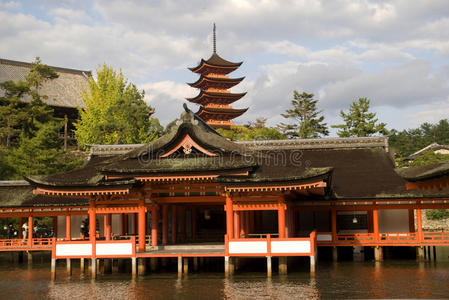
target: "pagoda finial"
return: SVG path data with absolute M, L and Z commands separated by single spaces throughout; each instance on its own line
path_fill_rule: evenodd
M 214 22 L 213 24 L 213 52 L 215 55 L 216 51 L 216 26 Z

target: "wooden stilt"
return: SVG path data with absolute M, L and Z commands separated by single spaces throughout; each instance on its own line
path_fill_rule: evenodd
M 154 257 L 150 259 L 150 268 L 152 272 L 155 272 L 157 270 L 158 258 Z
M 91 261 L 91 277 L 92 279 L 96 279 L 97 273 L 97 260 L 96 258 L 92 258 Z
M 183 267 L 183 261 L 181 256 L 178 256 L 178 277 L 182 277 Z
M 198 257 L 194 257 L 193 260 L 194 272 L 197 272 L 198 270 Z
M 67 276 L 70 277 L 71 277 L 72 273 L 71 260 L 72 259 L 68 258 L 66 260 Z
M 131 259 L 132 267 L 132 271 L 131 269 L 132 274 L 132 278 L 135 279 L 137 274 L 137 269 L 136 262 L 137 264 L 137 259 L 136 257 L 132 257 Z
M 138 275 L 141 276 L 145 275 L 146 271 L 146 266 L 145 261 L 146 263 L 145 259 L 146 260 L 145 258 L 139 258 L 138 263 Z
M 424 250 L 423 246 L 418 246 L 417 249 L 417 260 L 419 261 L 423 261 L 424 259 Z
M 186 257 L 184 257 L 183 266 L 183 273 L 187 275 L 188 273 L 188 258 Z
M 436 258 L 436 246 L 433 246 L 433 255 L 434 261 L 438 260 Z
M 229 277 L 230 273 L 230 258 L 229 256 L 225 256 L 224 258 L 224 262 L 225 276 L 228 277 Z
M 383 248 L 381 246 L 377 246 L 374 248 L 375 260 L 376 261 L 382 261 L 383 259 Z
M 51 280 L 55 280 L 56 278 L 56 260 L 57 259 L 53 258 L 51 260 Z
M 85 260 L 86 259 L 82 258 L 80 260 L 80 273 L 83 274 L 84 274 L 85 266 Z
M 267 256 L 267 277 L 271 278 L 272 276 L 272 258 L 271 256 Z
M 279 257 L 279 266 L 278 271 L 279 269 L 279 274 L 285 275 L 286 273 L 287 275 L 287 257 L 285 256 L 283 257 Z
M 113 260 L 111 259 L 104 259 L 104 274 L 111 274 L 112 272 L 112 268 Z
M 234 263 L 235 257 L 233 258 L 234 257 L 229 257 L 229 275 L 233 275 L 235 271 L 235 265 Z
M 338 249 L 335 245 L 332 250 L 332 257 L 334 262 L 337 262 L 338 260 Z
M 33 261 L 33 256 L 31 251 L 27 251 L 27 263 L 30 267 L 32 265 Z
M 313 255 L 311 256 L 310 257 L 310 275 L 313 276 L 315 275 L 316 268 L 315 263 L 316 263 L 315 256 Z

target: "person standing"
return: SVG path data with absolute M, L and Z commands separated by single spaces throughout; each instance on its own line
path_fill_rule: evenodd
M 28 234 L 28 226 L 27 222 L 24 222 L 22 226 L 22 233 L 23 239 L 23 243 L 26 243 L 27 238 Z

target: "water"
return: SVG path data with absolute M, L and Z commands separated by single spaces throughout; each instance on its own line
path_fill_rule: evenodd
M 80 279 L 78 266 L 74 267 L 72 278 L 68 280 L 65 275 L 65 268 L 62 263 L 57 269 L 57 281 L 50 281 L 50 266 L 48 262 L 35 263 L 30 270 L 26 265 L 2 261 L 0 268 L 0 299 L 290 299 L 351 298 L 449 298 L 449 262 L 435 262 L 418 263 L 413 260 L 402 261 L 390 260 L 381 263 L 367 262 L 318 262 L 316 277 L 311 279 L 306 269 L 291 272 L 286 276 L 273 275 L 273 279 L 267 279 L 264 272 L 243 272 L 234 276 L 230 279 L 225 279 L 222 272 L 213 273 L 207 272 L 194 274 L 178 279 L 176 273 L 155 273 L 131 281 L 130 274 L 116 274 L 102 275 L 94 282 L 87 277 Z

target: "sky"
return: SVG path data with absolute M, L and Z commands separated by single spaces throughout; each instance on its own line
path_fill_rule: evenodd
M 379 121 L 387 123 L 387 128 L 404 129 L 417 127 L 424 122 L 435 122 L 449 117 L 449 0 L 387 0 L 383 1 L 315 0 L 239 0 L 201 1 L 75 0 L 12 1 L 0 0 L 0 58 L 30 62 L 38 55 L 46 65 L 94 71 L 104 63 L 121 70 L 128 79 L 146 93 L 145 99 L 156 111 L 155 115 L 164 125 L 178 117 L 187 98 L 199 93 L 185 83 L 197 81 L 198 76 L 186 68 L 196 66 L 202 58 L 207 59 L 212 53 L 212 30 L 214 21 L 217 26 L 217 54 L 230 61 L 244 63 L 231 77 L 245 77 L 244 81 L 232 89 L 233 93 L 247 91 L 247 96 L 233 104 L 235 108 L 249 107 L 248 112 L 234 120 L 239 125 L 260 117 L 267 118 L 270 126 L 286 121 L 280 114 L 290 107 L 293 91 L 313 93 L 328 125 L 341 123 L 340 110 L 347 111 L 351 102 L 361 97 L 368 97 Z M 190 103 L 189 107 L 196 112 L 196 105 Z

